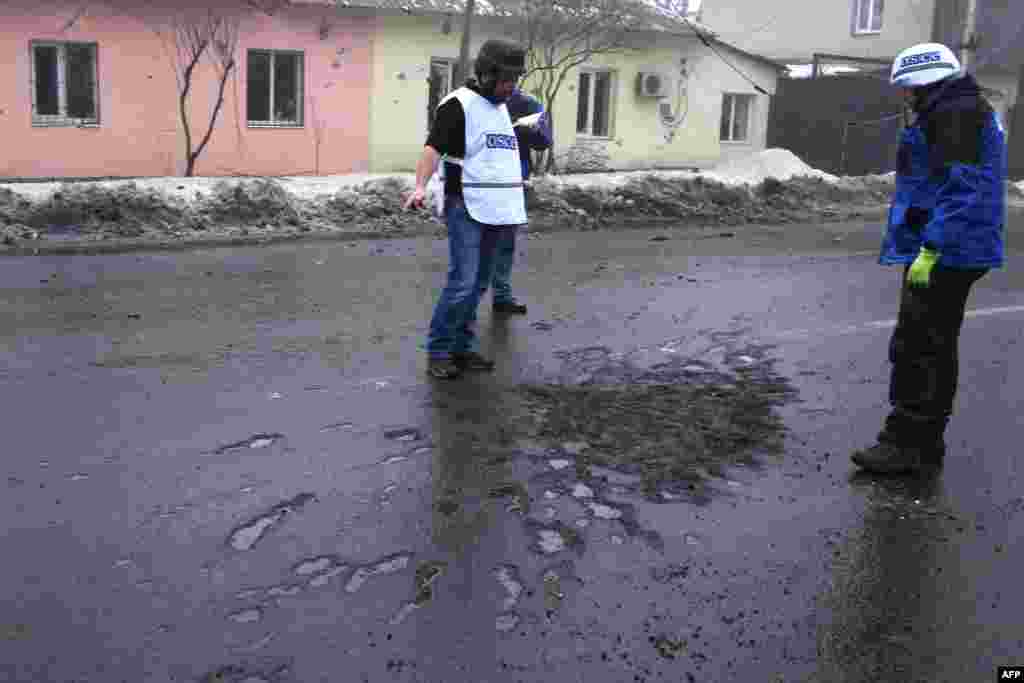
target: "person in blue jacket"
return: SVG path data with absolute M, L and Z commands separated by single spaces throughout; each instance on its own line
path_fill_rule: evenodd
M 531 174 L 531 150 L 547 150 L 553 143 L 549 119 L 540 101 L 524 92 L 517 87 L 507 102 L 508 112 L 513 123 L 528 116 L 541 114 L 535 123 L 524 123 L 514 126 L 519 148 L 523 181 L 528 181 Z M 519 301 L 512 295 L 510 278 L 516 250 L 516 227 L 507 227 L 502 230 L 496 250 L 492 283 L 493 292 L 492 301 L 492 312 L 500 314 L 526 314 L 527 306 Z M 527 186 L 527 208 L 529 208 L 531 189 Z
M 897 325 L 890 341 L 889 358 L 892 364 L 889 391 L 890 411 L 875 446 L 853 453 L 853 463 L 873 474 L 911 474 L 941 466 L 945 453 L 945 430 L 952 413 L 958 380 L 958 342 L 970 288 L 990 269 L 1004 265 L 1005 186 L 1007 162 L 1006 137 L 1003 126 L 974 77 L 962 72 L 960 62 L 947 46 L 929 42 L 903 51 L 894 63 L 890 82 L 904 89 L 912 118 L 904 129 L 899 146 L 895 189 L 879 263 L 905 266 Z

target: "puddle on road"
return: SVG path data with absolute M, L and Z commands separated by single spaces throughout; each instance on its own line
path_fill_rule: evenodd
M 274 528 L 280 525 L 287 516 L 299 510 L 306 505 L 316 500 L 315 494 L 305 492 L 297 495 L 272 507 L 269 511 L 257 517 L 232 531 L 228 538 L 228 545 L 237 551 L 248 551 L 267 535 Z
M 326 425 L 320 429 L 320 432 L 347 431 L 355 429 L 356 425 L 351 422 L 341 422 L 337 423 Z
M 491 487 L 488 493 L 489 497 L 495 499 L 509 498 L 510 502 L 507 508 L 507 512 L 514 512 L 522 514 L 529 514 L 530 508 L 530 498 L 528 490 L 524 484 L 520 482 L 507 482 Z
M 414 578 L 415 596 L 413 600 L 403 604 L 388 620 L 389 625 L 398 625 L 405 622 L 415 611 L 426 606 L 433 598 L 433 585 L 443 573 L 447 567 L 447 563 L 440 561 L 427 561 L 419 564 L 415 572 Z
M 518 568 L 514 565 L 499 565 L 492 573 L 507 594 L 502 603 L 502 609 L 507 612 L 513 610 L 518 604 L 524 591 L 524 585 L 521 579 Z
M 233 652 L 244 654 L 256 652 L 264 648 L 270 644 L 276 636 L 272 633 L 268 633 L 257 640 L 250 643 L 231 648 Z
M 573 487 L 571 494 L 574 498 L 581 499 L 587 499 L 595 497 L 593 489 L 586 485 L 581 483 L 576 483 Z
M 361 589 L 368 579 L 373 577 L 392 574 L 403 570 L 407 568 L 412 558 L 412 554 L 397 554 L 385 558 L 373 564 L 357 568 L 346 584 L 344 588 L 347 593 L 354 593 Z
M 303 586 L 300 584 L 282 584 L 267 589 L 266 594 L 269 598 L 292 597 L 299 595 L 303 591 Z
M 342 564 L 330 568 L 314 576 L 309 582 L 310 588 L 319 588 L 327 586 L 333 579 L 348 570 L 348 565 Z
M 321 556 L 301 561 L 291 569 L 294 574 L 304 577 L 319 573 L 329 568 L 336 563 L 336 559 L 331 556 Z
M 495 622 L 496 630 L 503 633 L 512 631 L 518 626 L 521 620 L 517 614 L 511 613 L 498 615 Z
M 332 555 L 324 555 L 301 561 L 293 567 L 292 573 L 300 577 L 308 577 L 307 585 L 311 588 L 321 588 L 326 586 L 335 578 L 349 569 L 349 565 L 336 556 Z
M 605 504 L 597 503 L 590 503 L 586 506 L 596 518 L 607 520 L 615 520 L 622 519 L 623 515 L 622 511 Z
M 399 625 L 403 623 L 417 610 L 421 608 L 421 606 L 415 602 L 410 602 L 403 605 L 388 621 L 389 625 Z
M 263 610 L 260 608 L 248 608 L 231 613 L 227 617 L 230 621 L 241 624 L 255 623 L 261 620 L 263 616 Z
M 582 553 L 584 546 L 584 541 L 580 532 L 560 521 L 543 522 L 535 519 L 528 519 L 525 523 L 527 530 L 535 539 L 531 545 L 531 549 L 543 555 L 554 555 L 568 549 L 574 550 L 578 553 Z
M 197 683 L 275 683 L 284 679 L 289 674 L 291 663 L 272 663 L 274 659 L 280 662 L 281 658 L 274 658 L 267 665 L 258 667 L 246 665 L 233 665 L 223 666 L 202 676 Z
M 262 449 L 269 447 L 285 439 L 285 435 L 278 433 L 258 433 L 246 439 L 219 447 L 212 452 L 216 455 L 222 455 L 236 451 Z
M 425 438 L 419 428 L 413 427 L 398 427 L 385 429 L 384 434 L 385 438 L 396 441 L 405 442 L 421 441 Z
M 560 532 L 543 529 L 538 532 L 538 548 L 543 552 L 547 554 L 552 554 L 560 552 L 566 548 L 566 543 L 564 538 Z

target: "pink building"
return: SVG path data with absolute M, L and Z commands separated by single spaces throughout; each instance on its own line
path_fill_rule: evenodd
M 335 7 L 286 7 L 267 13 L 248 5 L 289 5 L 278 0 L 214 0 L 186 9 L 179 0 L 5 0 L 0 3 L 0 82 L 8 85 L 0 95 L 0 177 L 162 176 L 183 174 L 187 157 L 179 104 L 183 69 L 177 58 L 174 26 L 204 26 L 211 16 L 237 27 L 236 66 L 226 84 L 222 109 L 209 143 L 195 165 L 195 175 L 288 175 L 362 172 L 367 170 L 371 50 L 374 20 L 371 14 L 340 13 Z M 220 83 L 216 66 L 206 57 L 196 69 L 188 101 L 194 147 L 199 144 L 208 127 Z

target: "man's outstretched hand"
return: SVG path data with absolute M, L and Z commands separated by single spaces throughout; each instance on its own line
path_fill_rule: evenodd
M 426 189 L 418 186 L 407 199 L 404 205 L 404 209 L 424 209 L 426 205 Z

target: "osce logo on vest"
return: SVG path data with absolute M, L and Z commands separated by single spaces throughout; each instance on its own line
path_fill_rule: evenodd
M 518 146 L 516 137 L 502 134 L 490 133 L 486 135 L 486 147 L 492 149 L 496 149 L 517 150 Z
M 929 52 L 931 53 L 926 53 L 911 55 L 904 57 L 901 61 L 901 68 L 942 61 L 940 52 Z

